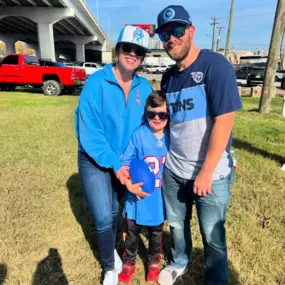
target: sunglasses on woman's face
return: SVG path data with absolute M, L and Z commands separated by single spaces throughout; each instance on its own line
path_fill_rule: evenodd
M 145 52 L 144 49 L 138 46 L 131 44 L 127 43 L 123 43 L 125 44 L 122 44 L 122 48 L 123 52 L 128 53 L 130 53 L 132 50 L 136 55 L 137 56 L 145 56 Z
M 169 31 L 164 31 L 160 33 L 159 34 L 160 39 L 162 42 L 166 42 L 170 40 L 171 35 L 172 35 L 176 38 L 180 38 L 185 35 L 185 30 L 189 27 L 191 26 L 187 25 L 184 25 L 182 26 L 178 26 Z
M 168 119 L 168 114 L 169 116 L 168 112 L 161 112 L 148 111 L 147 110 L 146 115 L 148 119 L 153 119 L 157 116 L 156 115 L 158 116 L 160 120 L 164 120 Z

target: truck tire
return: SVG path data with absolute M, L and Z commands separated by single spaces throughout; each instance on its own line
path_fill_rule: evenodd
M 285 78 L 284 76 L 281 82 L 281 89 L 284 89 L 285 91 Z
M 59 96 L 61 93 L 61 87 L 59 82 L 55 80 L 49 80 L 44 82 L 43 89 L 44 95 L 49 96 Z

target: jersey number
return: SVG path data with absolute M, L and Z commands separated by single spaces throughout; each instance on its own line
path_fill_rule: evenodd
M 149 166 L 152 170 L 155 176 L 157 176 L 159 174 L 160 170 L 160 165 L 164 165 L 166 160 L 166 156 L 162 156 L 161 158 L 161 162 L 156 156 L 148 156 L 144 158 L 144 160 Z M 160 188 L 162 183 L 162 182 L 160 178 L 156 178 L 155 184 L 155 188 Z

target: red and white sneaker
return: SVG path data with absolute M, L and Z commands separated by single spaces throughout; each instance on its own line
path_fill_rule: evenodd
M 150 262 L 150 264 L 148 266 L 147 279 L 147 283 L 153 284 L 157 284 L 159 275 L 160 273 L 160 264 L 155 262 Z
M 123 284 L 126 285 L 130 284 L 132 276 L 135 272 L 135 265 L 130 264 L 130 263 L 127 262 L 123 264 L 122 270 L 118 277 L 119 284 Z

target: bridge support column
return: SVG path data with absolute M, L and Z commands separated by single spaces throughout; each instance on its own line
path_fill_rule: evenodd
M 16 51 L 15 46 L 15 42 L 6 41 L 5 43 L 6 47 L 6 55 L 11 53 L 15 53 Z
M 47 23 L 39 23 L 37 24 L 38 28 L 38 39 L 39 47 L 40 57 L 44 59 L 49 60 L 55 61 L 55 50 L 54 41 L 53 24 Z
M 76 44 L 76 61 L 83 62 L 85 62 L 85 44 Z

